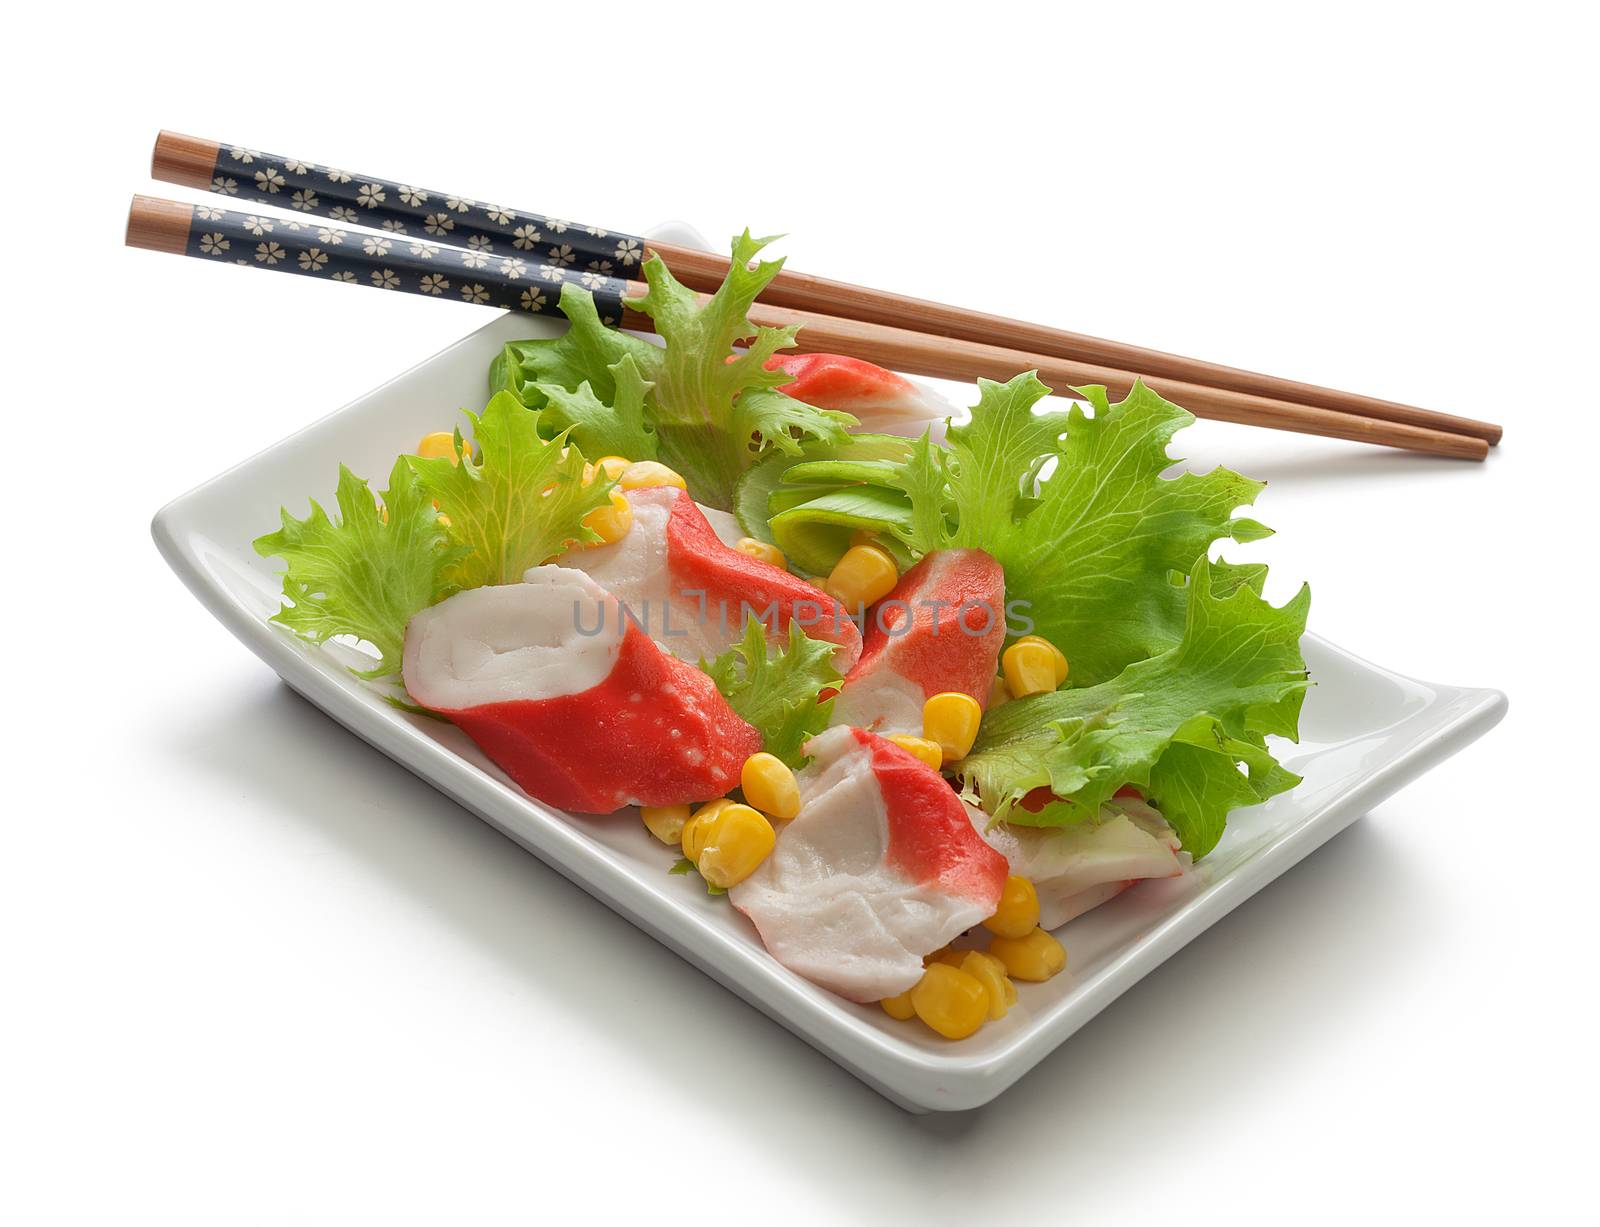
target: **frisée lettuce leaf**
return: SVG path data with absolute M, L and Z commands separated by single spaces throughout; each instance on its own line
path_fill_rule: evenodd
M 787 645 L 770 651 L 764 625 L 754 617 L 747 622 L 742 640 L 710 662 L 700 664 L 736 713 L 761 733 L 764 749 L 794 768 L 806 761 L 801 749 L 804 742 L 827 726 L 833 703 L 832 697 L 818 701 L 821 691 L 837 686 L 841 677 L 832 662 L 836 645 L 806 636 L 797 622 L 791 621 Z
M 316 643 L 345 634 L 371 644 L 379 652 L 379 664 L 357 675 L 374 679 L 393 677 L 400 671 L 406 624 L 414 614 L 449 595 L 456 587 L 447 576 L 468 552 L 450 537 L 404 456 L 395 464 L 380 503 L 363 480 L 341 464 L 336 496 L 339 517 L 335 520 L 313 499 L 309 516 L 299 520 L 283 508 L 279 530 L 256 539 L 252 545 L 262 556 L 284 558 L 283 593 L 287 601 L 271 620 Z
M 1003 383 L 979 380 L 980 398 L 967 422 L 949 426 L 947 449 L 928 449 L 918 455 L 905 487 L 915 510 L 911 546 L 920 553 L 951 545 L 984 548 L 1005 568 L 1007 600 L 1023 602 L 1036 632 L 1060 647 L 1071 660 L 1073 683 L 1091 685 L 1114 678 L 1127 664 L 1161 653 L 1177 643 L 1184 625 L 1186 594 L 1182 582 L 1216 539 L 1252 541 L 1271 531 L 1233 512 L 1253 501 L 1264 485 L 1224 469 L 1162 477 L 1177 460 L 1166 451 L 1171 437 L 1194 418 L 1137 381 L 1125 399 L 1113 405 L 1102 386 L 1077 390 L 1094 408 L 1036 413 L 1033 408 L 1050 390 L 1030 371 Z M 955 507 L 953 525 L 941 515 L 949 502 Z
M 449 577 L 461 588 L 519 582 L 527 570 L 546 562 L 572 544 L 598 541 L 598 535 L 582 524 L 585 516 L 608 503 L 612 482 L 601 474 L 585 485 L 585 460 L 578 448 L 567 446 L 564 432 L 547 441 L 538 430 L 540 413 L 529 409 L 507 392 L 494 395 L 481 415 L 466 411 L 480 456 L 474 463 L 457 429 L 456 450 L 461 459 L 408 457 L 419 486 L 433 499 L 447 520 L 451 540 L 470 549 L 451 569 Z
M 642 265 L 648 293 L 628 305 L 650 316 L 665 348 L 605 326 L 588 291 L 568 282 L 559 302 L 571 325 L 560 338 L 508 344 L 490 368 L 490 388 L 515 395 L 530 407 L 551 406 L 553 421 L 570 425 L 580 446 L 599 447 L 598 431 L 605 429 L 605 449 L 632 459 L 657 457 L 682 474 L 696 500 L 724 510 L 733 508 L 736 481 L 762 454 L 774 450 L 797 456 L 805 439 L 843 443 L 856 419 L 845 413 L 817 408 L 777 390 L 792 377 L 764 365 L 779 350 L 793 346 L 798 327 L 756 327 L 747 317 L 754 300 L 782 267 L 782 260 L 753 262 L 771 239 L 756 239 L 747 231 L 732 243 L 732 263 L 723 285 L 707 299 L 677 281 L 657 256 Z M 633 405 L 623 360 L 632 359 L 631 373 L 647 384 Z M 620 396 L 624 406 L 614 422 L 605 423 L 599 409 L 618 409 Z
M 974 750 L 955 768 L 964 787 L 993 817 L 1024 825 L 1051 826 L 1094 820 L 1119 789 L 1132 784 L 1149 797 L 1197 859 L 1214 847 L 1231 809 L 1260 802 L 1297 784 L 1299 779 L 1277 763 L 1264 743 L 1267 734 L 1293 736 L 1308 677 L 1299 646 L 1311 598 L 1307 587 L 1282 607 L 1273 607 L 1260 595 L 1261 570 L 1209 563 L 1201 554 L 1183 590 L 1186 613 L 1180 641 L 1166 652 L 1128 665 L 1115 679 L 1092 686 L 1063 689 L 1010 702 L 985 714 Z M 1034 813 L 1016 804 L 1035 788 L 1048 788 L 1058 798 Z

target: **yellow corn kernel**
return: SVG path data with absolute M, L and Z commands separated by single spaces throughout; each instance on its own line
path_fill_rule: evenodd
M 848 545 L 852 547 L 858 545 L 875 544 L 879 536 L 875 531 L 862 528 L 853 531 L 848 541 Z
M 1026 878 L 1014 874 L 1007 876 L 996 912 L 982 924 L 1000 938 L 1018 939 L 1026 937 L 1039 924 L 1040 906 L 1034 884 Z
M 1056 667 L 1051 649 L 1042 642 L 1019 642 L 1006 649 L 1002 655 L 1002 668 L 1008 689 L 1015 699 L 1055 690 Z
M 958 949 L 951 946 L 947 946 L 924 958 L 924 966 L 930 966 L 935 963 L 939 963 L 959 968 L 969 951 L 965 949 Z
M 997 675 L 992 682 L 986 710 L 994 710 L 1010 701 L 1012 696 L 1003 677 Z
M 923 709 L 923 736 L 940 746 L 944 762 L 953 762 L 966 756 L 975 741 L 982 716 L 982 708 L 972 696 L 959 692 L 944 692 L 928 698 Z
M 984 985 L 989 997 L 988 1020 L 997 1020 L 1003 1017 L 1016 1002 L 1017 994 L 1015 986 L 1007 975 L 1005 965 L 992 955 L 977 951 L 967 951 L 959 967 Z
M 415 454 L 422 458 L 441 458 L 448 459 L 454 463 L 459 461 L 455 448 L 453 432 L 430 432 L 422 437 L 417 446 Z M 463 452 L 470 459 L 471 446 L 463 440 Z
M 672 468 L 655 461 L 646 460 L 632 463 L 625 468 L 617 479 L 623 490 L 629 490 L 649 487 L 670 486 L 686 490 L 686 480 Z
M 633 463 L 624 457 L 615 455 L 607 455 L 593 462 L 593 468 L 604 473 L 606 477 L 612 480 L 618 480 L 622 474 Z
M 769 753 L 762 752 L 749 756 L 741 769 L 741 787 L 747 802 L 758 810 L 775 818 L 786 820 L 796 817 L 800 809 L 800 797 L 798 785 L 793 771 L 777 757 Z
M 652 835 L 663 843 L 669 845 L 678 845 L 690 816 L 690 806 L 685 803 L 665 806 L 643 806 L 640 810 L 642 821 Z
M 939 744 L 927 738 L 903 734 L 887 734 L 886 739 L 904 749 L 936 771 L 941 769 L 944 754 Z
M 1066 681 L 1069 671 L 1069 664 L 1065 655 L 1055 644 L 1041 636 L 1029 634 L 1022 637 L 1018 640 L 1018 644 L 1035 644 L 1043 646 L 1051 655 L 1054 667 L 1055 683 L 1057 687 Z
M 736 547 L 740 552 L 781 569 L 787 569 L 786 557 L 776 545 L 748 537 L 742 537 L 737 543 Z
M 892 997 L 882 999 L 879 1003 L 886 1013 L 891 1017 L 899 1021 L 905 1021 L 910 1019 L 914 1016 L 915 1012 L 911 1002 L 911 991 L 908 990 Z
M 582 524 L 599 535 L 601 541 L 589 544 L 611 544 L 623 538 L 631 528 L 633 517 L 632 506 L 620 491 L 613 487 L 608 504 L 592 511 L 583 518 Z
M 909 993 L 915 1014 L 929 1027 L 946 1038 L 954 1040 L 962 1039 L 977 1031 L 989 1014 L 988 992 L 983 983 L 966 972 L 943 963 L 935 963 L 926 969 L 921 980 Z
M 849 610 L 874 604 L 892 591 L 899 579 L 897 564 L 889 553 L 876 545 L 864 544 L 850 547 L 835 565 L 823 585 L 824 590 Z
M 1039 928 L 1035 928 L 1025 936 L 1017 939 L 996 937 L 991 941 L 988 953 L 1001 961 L 1011 978 L 1029 981 L 1045 981 L 1063 970 L 1067 962 L 1067 954 L 1060 942 L 1051 934 Z
M 700 874 L 708 884 L 725 889 L 742 881 L 758 868 L 775 847 L 776 834 L 768 819 L 749 805 L 731 804 L 717 812 L 712 821 L 709 838 L 695 860 Z
M 729 798 L 720 798 L 709 802 L 693 812 L 680 834 L 680 840 L 685 857 L 691 861 L 697 861 L 701 852 L 709 841 L 717 815 L 724 809 L 735 803 Z

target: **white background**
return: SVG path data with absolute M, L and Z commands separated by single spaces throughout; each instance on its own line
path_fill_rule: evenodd
M 595 1220 L 918 1223 L 1528 1220 L 1591 1208 L 1595 1092 L 1594 507 L 1596 278 L 1593 31 L 1551 4 L 1475 16 L 1470 6 L 1115 6 L 1117 14 L 808 4 L 707 11 L 518 5 L 321 10 L 209 5 L 11 16 L 4 78 L 9 532 L 4 584 L 5 792 L 0 1217 L 21 1223 L 359 1223 Z M 350 294 L 120 248 L 128 195 L 147 190 L 147 149 L 162 126 L 630 230 L 680 216 L 712 235 L 785 230 L 794 267 L 1503 421 L 1506 443 L 1481 467 L 1203 423 L 1179 439 L 1189 458 L 1265 478 L 1276 596 L 1312 580 L 1315 629 L 1362 655 L 1425 678 L 1505 688 L 1512 714 L 1486 739 L 1380 808 L 1172 960 L 987 1110 L 958 1117 L 908 1117 L 286 691 L 179 587 L 146 535 L 158 505 L 480 325 L 479 309 L 394 295 Z

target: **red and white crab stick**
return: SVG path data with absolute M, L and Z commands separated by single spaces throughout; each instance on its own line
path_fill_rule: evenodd
M 863 730 L 836 726 L 811 739 L 804 748 L 814 759 L 800 774 L 801 806 L 797 817 L 783 826 L 773 851 L 756 871 L 730 890 L 731 903 L 752 920 L 769 952 L 788 968 L 849 999 L 866 1003 L 901 994 L 922 979 L 923 958 L 995 913 L 1008 873 L 1006 858 L 981 839 L 957 796 L 940 774 L 893 743 Z
M 721 796 L 738 783 L 743 762 L 762 747 L 759 732 L 733 712 L 707 675 L 663 651 L 624 614 L 614 598 L 583 573 L 550 564 L 529 570 L 523 583 L 464 590 L 415 616 L 407 628 L 403 664 L 405 688 L 418 703 L 454 722 L 527 793 L 548 804 L 584 813 L 609 813 L 630 804 L 663 805 Z
M 741 637 L 746 617 L 761 617 L 770 637 L 785 639 L 792 620 L 811 638 L 836 643 L 835 665 L 846 673 L 861 654 L 861 634 L 840 602 L 796 575 L 724 544 L 689 494 L 676 486 L 664 485 L 628 490 L 625 495 L 632 509 L 632 526 L 616 543 L 570 552 L 563 564 L 584 571 L 620 602 L 630 615 L 663 649 L 689 662 L 713 658 Z
M 991 555 L 979 549 L 949 549 L 933 552 L 904 574 L 891 592 L 868 612 L 863 650 L 834 704 L 833 721 L 883 732 L 922 735 L 925 701 L 938 693 L 955 692 L 970 695 L 981 708 L 987 705 L 1006 633 L 1004 571 Z

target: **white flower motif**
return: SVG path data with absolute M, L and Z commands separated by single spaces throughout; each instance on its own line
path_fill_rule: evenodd
M 258 151 L 239 146 L 230 148 L 230 154 L 233 159 L 244 164 L 249 164 L 253 162 L 255 157 L 260 156 Z
M 276 194 L 286 184 L 286 180 L 276 168 L 269 166 L 255 173 L 254 177 L 258 190 L 264 191 L 270 194 Z
M 363 251 L 370 256 L 379 256 L 388 254 L 392 246 L 392 241 L 387 238 L 373 236 L 364 238 L 362 242 Z
M 269 266 L 273 266 L 282 260 L 287 254 L 278 243 L 269 241 L 257 244 L 255 257 L 257 261 Z
M 531 223 L 518 227 L 514 232 L 513 244 L 516 248 L 524 250 L 532 250 L 537 242 L 541 240 L 542 236 L 539 230 Z
M 452 196 L 447 198 L 446 202 L 447 208 L 463 213 L 467 212 L 477 201 L 470 198 Z
M 203 236 L 200 242 L 201 251 L 208 255 L 222 255 L 230 249 L 230 242 L 221 232 L 214 232 Z
M 462 287 L 461 294 L 465 301 L 476 304 L 482 304 L 488 302 L 489 294 L 485 287 L 477 283 L 471 283 Z
M 547 305 L 547 299 L 544 293 L 536 288 L 530 287 L 522 292 L 519 302 L 524 311 L 537 312 L 542 311 Z
M 555 218 L 546 218 L 545 222 L 549 229 L 557 234 L 564 233 L 569 227 L 570 223 L 561 219 Z
M 319 241 L 332 246 L 341 245 L 347 236 L 347 232 L 332 227 L 320 227 L 317 232 Z
M 548 251 L 548 258 L 551 262 L 565 266 L 569 266 L 575 262 L 576 256 L 570 244 L 560 244 L 551 247 Z
M 345 283 L 354 283 L 357 279 L 355 273 L 347 270 L 334 273 L 330 279 L 334 281 Z
M 426 260 L 433 259 L 440 249 L 438 245 L 424 241 L 419 241 L 409 244 L 409 251 L 415 257 Z
M 388 290 L 397 289 L 400 283 L 397 274 L 391 269 L 385 268 L 381 270 L 375 270 L 369 275 L 373 285 L 378 288 Z
M 224 216 L 223 211 L 208 205 L 203 204 L 196 206 L 195 214 L 199 219 L 208 221 L 219 220 Z
M 486 267 L 489 257 L 480 250 L 465 250 L 460 253 L 460 261 L 464 267 L 476 269 Z
M 228 177 L 218 176 L 212 180 L 212 190 L 225 195 L 236 195 L 238 190 L 237 180 Z
M 259 237 L 275 228 L 272 220 L 251 215 L 245 218 L 241 225 L 254 236 Z
M 640 246 L 639 242 L 630 238 L 620 239 L 613 254 L 624 266 L 630 267 L 641 259 Z
M 526 271 L 526 263 L 522 259 L 511 257 L 503 257 L 502 261 L 501 270 L 508 279 L 515 280 L 522 276 Z
M 314 167 L 295 159 L 290 159 L 285 161 L 284 165 L 286 170 L 297 175 L 304 175 L 309 174 Z
M 608 237 L 608 231 L 602 228 L 591 226 L 585 226 L 584 229 L 589 235 L 600 238 Z
M 331 182 L 338 184 L 343 184 L 351 181 L 351 176 L 347 173 L 337 168 L 329 167 L 324 169 L 324 173 Z
M 450 283 L 441 273 L 431 273 L 423 276 L 420 283 L 422 291 L 430 295 L 437 296 L 450 288 Z
M 587 288 L 592 290 L 597 288 L 603 284 L 605 280 L 604 276 L 592 270 L 582 272 L 580 279 L 583 285 Z
M 604 276 L 612 276 L 615 268 L 609 260 L 597 260 L 589 262 L 587 268 L 592 272 L 598 273 Z
M 307 228 L 304 224 L 297 221 L 290 220 L 283 223 L 286 229 L 292 232 L 302 232 Z
M 251 265 L 249 259 L 237 258 L 232 262 L 235 264 L 242 267 L 250 267 Z
M 298 263 L 302 270 L 311 273 L 320 272 L 326 265 L 329 257 L 318 248 L 313 247 L 300 253 L 298 257 Z
M 346 206 L 336 206 L 331 210 L 329 215 L 333 220 L 348 223 L 356 223 L 359 219 L 359 215 L 355 210 Z
M 562 280 L 566 274 L 566 270 L 559 266 L 546 263 L 539 266 L 537 274 L 540 278 L 558 282 Z
M 384 220 L 381 224 L 381 227 L 388 232 L 395 234 L 403 235 L 407 232 L 405 225 L 401 220 L 389 218 Z
M 382 185 L 377 183 L 369 183 L 361 186 L 357 193 L 357 201 L 362 207 L 370 209 L 386 200 L 386 193 Z
M 294 209 L 304 211 L 311 211 L 317 209 L 320 202 L 315 192 L 309 189 L 300 189 L 293 193 L 291 204 Z
M 431 234 L 441 236 L 454 229 L 455 223 L 446 213 L 441 212 L 427 215 L 424 221 L 425 230 Z
M 491 205 L 485 207 L 487 217 L 497 224 L 508 224 L 517 218 L 514 211 Z
M 429 198 L 426 192 L 408 185 L 401 184 L 398 189 L 399 198 L 401 202 L 409 206 L 416 206 L 426 202 Z
M 468 242 L 469 246 L 475 250 L 486 252 L 492 251 L 492 240 L 487 236 L 479 234 L 469 235 Z

